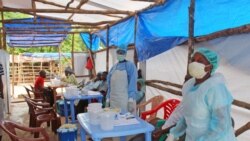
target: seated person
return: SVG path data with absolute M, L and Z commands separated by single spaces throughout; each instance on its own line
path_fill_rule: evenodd
M 105 106 L 106 98 L 107 91 L 108 87 L 107 78 L 108 73 L 105 71 L 104 71 L 101 76 L 102 83 L 101 83 L 97 89 L 97 91 L 101 92 L 101 93 L 103 96 L 103 103 L 102 101 L 103 105 L 104 106 Z
M 105 70 L 102 74 L 101 72 L 101 82 L 98 88 L 97 89 L 98 91 L 102 93 L 106 93 L 108 88 L 107 84 L 107 80 L 106 79 L 108 74 Z
M 137 92 L 135 97 L 136 103 L 137 104 L 138 104 L 144 99 L 145 95 L 145 93 L 142 88 L 143 88 L 143 86 L 142 82 L 138 80 L 137 83 Z
M 97 89 L 100 85 L 102 82 L 101 77 L 102 73 L 100 72 L 98 73 L 97 74 L 97 75 L 95 79 L 91 80 L 85 84 L 84 89 L 89 90 L 97 90 Z
M 143 77 L 142 78 L 142 73 L 140 69 L 138 71 L 138 75 L 137 82 L 139 82 L 141 87 L 140 89 L 144 94 L 146 90 L 145 81 Z
M 99 91 L 99 87 L 100 89 L 100 90 L 104 88 L 104 86 L 100 87 L 101 86 L 103 81 L 102 78 L 102 74 L 103 73 L 99 72 L 94 80 L 92 80 L 88 82 L 87 83 L 83 89 L 88 90 Z M 84 106 L 85 107 L 89 106 L 88 105 L 88 100 L 80 100 L 76 105 L 76 114 L 85 112 Z M 103 79 L 107 79 L 105 78 L 103 77 Z
M 73 70 L 69 67 L 68 66 L 65 70 L 65 74 L 66 78 L 62 78 L 61 81 L 68 83 L 68 84 L 77 85 L 78 83 L 75 77 Z
M 42 69 L 39 73 L 39 75 L 36 79 L 34 85 L 34 91 L 35 89 L 34 95 L 35 99 L 42 98 L 42 94 L 44 90 L 44 81 L 46 77 L 46 72 L 43 70 Z
M 43 70 L 42 69 L 39 73 L 39 77 L 37 77 L 34 85 L 34 91 L 35 99 L 42 98 L 47 102 L 49 102 L 51 106 L 53 105 L 54 101 L 53 93 L 52 89 L 48 87 L 44 87 L 44 80 L 46 77 L 46 72 Z

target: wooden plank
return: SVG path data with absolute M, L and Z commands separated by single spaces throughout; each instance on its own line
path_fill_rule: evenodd
M 66 8 L 66 6 L 58 4 L 58 3 L 51 2 L 49 1 L 39 0 L 35 0 L 33 1 L 40 2 L 41 3 L 50 5 L 59 7 L 64 8 Z M 69 9 L 73 9 L 75 8 L 69 7 L 67 8 Z
M 70 5 L 71 4 L 75 1 L 74 0 L 70 0 L 67 4 L 65 8 L 66 11 Z
M 188 66 L 191 61 L 191 56 L 194 50 L 194 42 L 195 44 L 194 39 L 194 16 L 195 4 L 195 0 L 189 0 L 191 1 L 189 9 L 189 29 L 188 44 L 188 57 L 187 68 L 188 68 Z M 189 80 L 191 77 L 188 71 L 188 69 L 187 69 L 185 79 L 185 81 Z
M 83 5 L 87 2 L 89 1 L 87 0 L 81 0 L 81 1 L 77 7 L 76 8 L 76 9 L 80 9 L 82 6 Z M 68 20 L 69 20 L 73 17 L 75 13 L 73 13 L 69 16 Z M 67 9 L 66 7 L 65 9 Z
M 16 35 L 21 35 L 22 36 L 28 34 L 28 35 L 31 34 L 75 34 L 84 33 L 87 31 L 78 31 L 64 32 L 66 31 L 62 32 L 56 32 L 50 31 L 52 32 L 9 32 L 6 34 L 11 35 L 11 34 Z
M 36 24 L 40 25 L 45 24 L 43 25 L 50 24 L 56 24 L 57 26 L 57 23 L 59 27 L 61 23 L 62 24 L 76 24 L 83 25 L 96 26 L 104 24 L 108 24 L 116 22 L 114 21 L 108 21 L 94 22 L 95 23 L 91 22 L 78 22 L 68 21 L 48 22 L 38 22 L 40 23 L 30 22 L 17 21 L 9 20 L 0 20 L 0 22 L 3 22 L 13 24 L 33 24 L 38 25 Z
M 119 10 L 90 10 L 74 9 L 66 9 L 68 10 L 60 9 L 34 9 L 36 10 L 30 9 L 24 9 L 8 8 L 0 8 L 0 11 L 7 12 L 28 12 L 45 13 L 69 13 L 86 14 L 105 14 L 103 15 L 112 14 L 121 14 L 132 15 L 134 12 Z
M 32 9 L 35 10 L 36 9 L 36 5 L 34 0 L 32 0 Z M 35 23 L 36 22 L 36 18 L 37 18 L 36 12 L 33 12 L 34 16 L 33 14 L 34 18 Z
M 40 25 L 42 26 L 37 25 L 36 27 L 6 27 L 7 30 L 16 30 L 14 31 L 19 30 L 25 30 L 40 29 L 46 29 L 50 30 L 55 29 L 82 29 L 97 28 L 101 28 L 97 26 L 69 26 L 71 25 L 67 26 L 62 26 L 60 25 L 56 26 L 44 25 Z M 1 30 L 3 28 L 1 27 L 0 27 Z
M 72 68 L 75 73 L 74 59 L 74 38 L 75 40 L 74 35 L 76 34 L 73 34 L 72 37 L 72 44 L 71 53 L 71 57 L 72 63 L 71 61 L 72 65 Z

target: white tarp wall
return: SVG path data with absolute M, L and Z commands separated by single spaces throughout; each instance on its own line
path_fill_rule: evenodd
M 228 37 L 224 37 L 212 40 L 208 42 L 197 44 L 198 47 L 206 47 L 210 48 L 218 53 L 221 59 L 219 68 L 218 68 L 217 72 L 223 73 L 227 82 L 227 86 L 232 93 L 234 99 L 250 103 L 250 64 L 249 66 L 250 58 L 249 54 L 250 50 L 250 34 L 242 34 Z M 150 59 L 146 63 L 146 79 L 149 80 L 154 79 L 163 80 L 180 84 L 184 83 L 184 78 L 186 73 L 187 63 L 187 47 L 181 46 L 183 47 L 176 47 L 170 50 Z M 250 111 L 239 107 L 233 106 L 232 115 L 235 121 L 235 129 L 236 129 L 250 121 Z M 159 94 L 163 95 L 167 98 L 180 98 L 168 93 L 151 87 L 147 87 L 147 91 L 146 95 L 147 99 L 154 96 Z M 237 137 L 239 141 L 250 141 L 250 130 Z
M 4 71 L 4 75 L 2 77 L 4 88 L 4 92 L 3 90 L 4 96 L 4 102 L 5 108 L 5 112 L 9 113 L 10 111 L 9 107 L 10 103 L 10 79 L 9 75 L 10 77 L 9 70 L 9 55 L 6 51 L 2 50 L 0 50 L 0 63 L 2 64 Z
M 76 76 L 79 76 L 88 75 L 88 70 L 85 68 L 87 60 L 88 54 L 86 53 L 74 53 L 74 71 Z
M 99 51 L 101 52 L 97 52 L 95 56 L 96 72 L 101 72 L 106 71 L 106 51 Z M 115 48 L 111 48 L 109 51 L 109 71 L 116 62 L 117 64 L 116 50 Z M 129 49 L 127 53 L 126 59 L 132 61 L 133 63 L 134 57 L 134 51 L 133 49 Z

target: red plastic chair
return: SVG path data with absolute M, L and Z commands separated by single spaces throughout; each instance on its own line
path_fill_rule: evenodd
M 151 98 L 147 101 L 139 104 L 137 106 L 137 110 L 139 113 L 140 116 L 141 114 L 141 113 L 145 111 L 147 105 L 151 105 L 151 109 L 153 109 L 159 105 L 163 102 L 164 98 L 162 95 L 159 95 L 155 96 Z M 148 121 L 156 118 L 156 114 L 151 114 L 149 118 L 147 119 Z
M 162 103 L 156 107 L 148 111 L 146 111 L 141 113 L 141 118 L 145 120 L 147 120 L 147 116 L 149 116 L 155 114 L 162 108 L 163 108 L 164 112 L 163 119 L 167 119 L 172 113 L 176 107 L 177 107 L 180 102 L 179 100 L 175 99 L 170 99 Z
M 22 126 L 11 121 L 5 120 L 6 121 L 1 121 L 0 126 L 9 136 L 11 140 L 12 141 L 49 141 L 49 136 L 45 130 L 45 129 L 40 127 L 32 128 Z M 42 136 L 38 138 L 34 138 L 20 137 L 15 133 L 17 133 L 15 129 L 17 129 L 23 131 L 34 133 L 34 132 L 37 133 L 41 133 Z

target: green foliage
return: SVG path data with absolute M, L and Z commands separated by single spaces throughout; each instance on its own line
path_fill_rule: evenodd
M 12 19 L 20 19 L 27 18 L 31 18 L 34 17 L 30 15 L 17 12 L 4 12 L 4 18 L 5 20 Z

